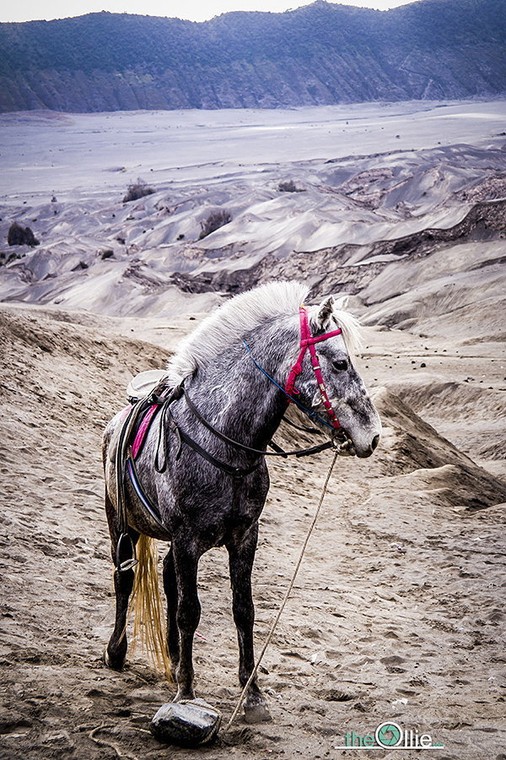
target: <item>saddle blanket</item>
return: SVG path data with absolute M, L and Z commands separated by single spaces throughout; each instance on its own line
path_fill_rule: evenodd
M 147 408 L 141 421 L 137 428 L 131 447 L 132 458 L 136 460 L 141 452 L 152 422 L 156 414 L 161 408 L 160 404 L 153 404 Z

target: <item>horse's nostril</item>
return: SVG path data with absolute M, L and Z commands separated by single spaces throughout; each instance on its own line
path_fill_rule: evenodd
M 378 434 L 373 438 L 371 446 L 373 451 L 375 450 L 378 445 L 380 439 L 380 435 Z

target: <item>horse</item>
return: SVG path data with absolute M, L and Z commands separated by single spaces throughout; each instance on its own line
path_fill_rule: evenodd
M 152 553 L 157 539 L 171 544 L 163 562 L 163 587 L 167 602 L 166 635 L 161 627 L 152 632 L 151 647 L 161 646 L 177 688 L 174 702 L 195 699 L 192 647 L 201 612 L 197 589 L 197 571 L 200 557 L 211 548 L 225 545 L 228 552 L 234 622 L 237 630 L 240 684 L 244 687 L 254 669 L 254 607 L 251 584 L 252 568 L 257 544 L 259 520 L 270 488 L 265 456 L 287 452 L 266 451 L 290 404 L 295 404 L 319 429 L 328 433 L 325 444 L 311 449 L 308 453 L 332 446 L 342 454 L 369 457 L 378 444 L 381 430 L 380 418 L 352 361 L 360 340 L 359 322 L 336 304 L 331 295 L 318 305 L 304 306 L 309 291 L 302 283 L 281 281 L 263 285 L 228 299 L 184 340 L 168 363 L 161 382 L 149 398 L 148 410 L 154 410 L 141 450 L 134 462 L 131 449 L 131 433 L 138 421 L 129 425 L 122 410 L 109 422 L 104 433 L 103 450 L 106 489 L 105 504 L 111 540 L 116 600 L 116 621 L 104 656 L 107 666 L 120 671 L 127 655 L 126 618 L 134 580 L 148 578 L 143 594 L 155 598 L 158 587 L 157 568 Z M 255 677 L 249 685 L 243 706 L 247 722 L 270 720 L 267 703 Z M 152 628 L 160 625 L 161 606 L 158 601 L 147 610 Z M 127 467 L 118 454 L 121 449 L 126 453 Z

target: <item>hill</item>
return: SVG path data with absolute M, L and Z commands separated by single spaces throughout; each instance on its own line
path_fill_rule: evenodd
M 284 13 L 233 12 L 203 23 L 105 12 L 62 20 L 0 24 L 0 108 L 1 112 L 40 109 L 74 112 L 88 112 L 147 109 L 281 107 L 387 100 L 463 98 L 495 95 L 506 92 L 506 19 L 502 0 L 423 0 L 385 12 L 318 1 L 311 5 Z

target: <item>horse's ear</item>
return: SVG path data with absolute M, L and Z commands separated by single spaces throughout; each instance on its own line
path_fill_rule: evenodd
M 324 331 L 329 328 L 335 302 L 333 296 L 331 295 L 324 300 L 319 307 L 315 317 L 315 326 L 318 331 Z

